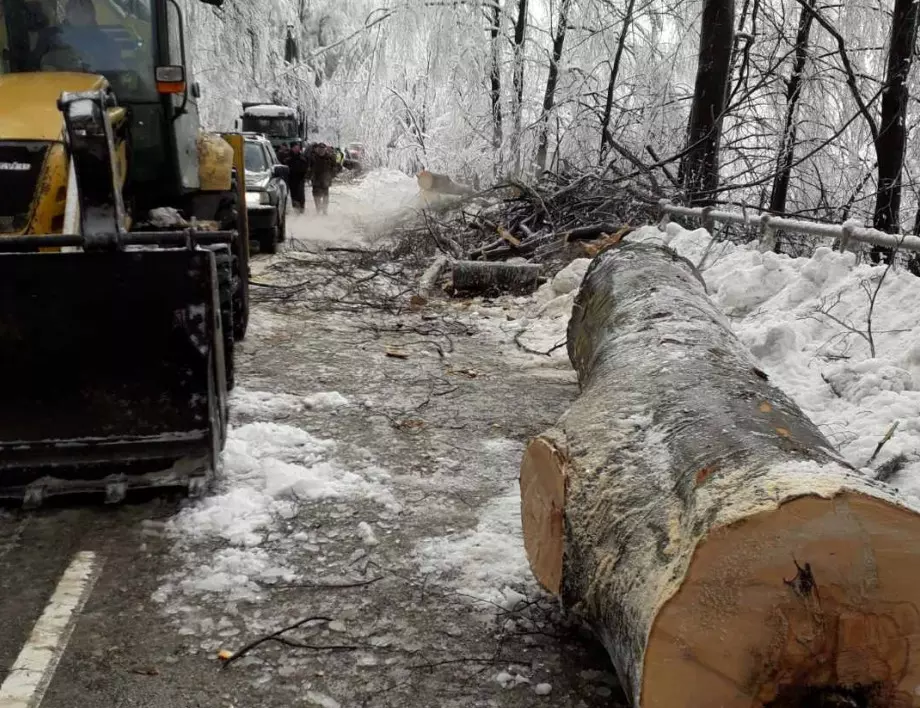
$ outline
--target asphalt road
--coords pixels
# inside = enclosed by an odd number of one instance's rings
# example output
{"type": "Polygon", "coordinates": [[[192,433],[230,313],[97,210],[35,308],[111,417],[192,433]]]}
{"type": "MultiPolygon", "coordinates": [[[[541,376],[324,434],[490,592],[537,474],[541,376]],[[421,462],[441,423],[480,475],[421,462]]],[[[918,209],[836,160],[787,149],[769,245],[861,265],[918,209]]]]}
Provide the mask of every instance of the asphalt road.
{"type": "MultiPolygon", "coordinates": [[[[530,603],[519,612],[490,609],[497,616],[487,623],[464,596],[431,586],[418,573],[408,548],[449,528],[474,527],[489,496],[478,485],[481,460],[469,455],[459,464],[471,486],[463,493],[425,487],[434,460],[502,435],[520,441],[545,428],[561,414],[575,390],[573,382],[506,362],[489,341],[434,332],[429,338],[440,347],[457,347],[449,366],[436,357],[416,357],[412,365],[382,355],[383,346],[353,314],[343,319],[322,315],[322,308],[270,303],[257,306],[256,317],[265,318],[238,350],[239,385],[250,389],[293,392],[338,391],[355,400],[368,396],[395,405],[408,396],[413,407],[405,416],[425,416],[422,431],[401,428],[386,416],[369,417],[359,406],[332,417],[308,411],[286,423],[370,451],[374,460],[394,471],[394,488],[405,507],[391,534],[367,553],[383,579],[363,589],[316,592],[316,587],[268,596],[263,605],[241,606],[233,621],[240,631],[226,645],[236,649],[265,630],[309,614],[347,618],[350,634],[338,640],[375,648],[371,665],[366,652],[300,652],[279,646],[261,648],[256,662],[222,670],[214,647],[227,606],[218,596],[194,609],[215,620],[210,625],[177,623],[152,596],[183,563],[161,525],[180,508],[181,500],[161,497],[114,507],[79,503],[36,511],[0,510],[0,686],[28,644],[33,628],[55,608],[56,589],[78,553],[93,552],[98,569],[84,605],[75,608],[71,634],[58,664],[51,663],[40,708],[276,708],[295,705],[484,708],[521,708],[537,705],[582,708],[617,706],[615,685],[605,653],[553,617],[559,613],[551,600],[530,603]],[[539,703],[529,683],[506,688],[493,677],[513,664],[513,671],[554,685],[551,702],[539,703]]],[[[328,542],[312,570],[315,581],[333,580],[349,570],[358,545],[353,525],[376,512],[363,501],[309,506],[297,531],[324,534],[328,542]]],[[[395,317],[389,326],[398,338],[404,330],[417,342],[427,321],[413,314],[400,326],[395,317]]],[[[504,470],[486,487],[500,489],[515,472],[504,470]]],[[[0,708],[37,708],[37,703],[5,702],[0,688],[0,708]]],[[[195,550],[202,562],[220,549],[215,546],[195,550]]],[[[380,323],[380,314],[369,310],[365,318],[380,323]]]]}

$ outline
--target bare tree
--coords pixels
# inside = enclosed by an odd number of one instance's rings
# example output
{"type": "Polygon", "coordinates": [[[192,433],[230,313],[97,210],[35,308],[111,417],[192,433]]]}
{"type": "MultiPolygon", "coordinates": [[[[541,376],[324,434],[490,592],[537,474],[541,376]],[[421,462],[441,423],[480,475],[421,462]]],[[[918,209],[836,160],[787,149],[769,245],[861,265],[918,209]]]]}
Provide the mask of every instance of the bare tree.
{"type": "MultiPolygon", "coordinates": [[[[503,119],[501,103],[501,49],[500,40],[502,28],[502,11],[498,0],[494,0],[491,6],[490,45],[490,97],[493,129],[492,144],[497,153],[501,150],[503,139],[503,119]]],[[[496,159],[496,167],[500,163],[500,159],[496,159]]]]}
{"type": "Polygon", "coordinates": [[[546,169],[546,164],[548,144],[549,118],[554,106],[559,73],[558,65],[562,55],[569,19],[568,15],[572,0],[562,0],[559,15],[559,19],[554,38],[548,76],[543,101],[543,107],[536,159],[536,165],[540,173],[546,169]]]}
{"type": "Polygon", "coordinates": [[[719,180],[719,149],[723,116],[727,101],[727,91],[731,70],[734,30],[734,0],[705,0],[702,13],[698,64],[693,102],[690,114],[687,138],[687,146],[680,168],[680,175],[689,203],[696,205],[705,205],[711,202],[719,180]]]}
{"type": "MultiPolygon", "coordinates": [[[[911,67],[916,36],[919,0],[895,0],[892,20],[885,86],[882,96],[881,118],[875,147],[878,161],[878,186],[873,222],[874,227],[885,232],[896,233],[900,228],[901,179],[907,135],[906,117],[909,94],[907,82],[911,67]]],[[[891,249],[873,249],[873,260],[878,261],[884,252],[890,259],[891,249]]]]}
{"type": "Polygon", "coordinates": [[[603,162],[608,148],[612,143],[612,137],[609,130],[613,100],[613,96],[619,73],[622,57],[633,18],[633,14],[635,6],[635,0],[628,0],[626,10],[618,40],[613,62],[611,66],[608,81],[604,111],[601,120],[600,162],[603,162]]]}
{"type": "Polygon", "coordinates": [[[514,122],[511,148],[514,161],[514,174],[519,175],[521,171],[521,146],[523,125],[524,59],[528,6],[528,0],[518,0],[518,10],[513,39],[514,48],[513,87],[514,96],[513,117],[514,122]]]}
{"type": "Polygon", "coordinates": [[[794,50],[794,57],[790,77],[786,82],[786,109],[783,132],[780,138],[780,148],[777,156],[776,171],[771,193],[769,209],[776,213],[785,213],[790,178],[797,135],[796,114],[802,87],[802,81],[808,58],[808,42],[813,19],[814,0],[805,0],[807,5],[801,8],[794,50]]]}

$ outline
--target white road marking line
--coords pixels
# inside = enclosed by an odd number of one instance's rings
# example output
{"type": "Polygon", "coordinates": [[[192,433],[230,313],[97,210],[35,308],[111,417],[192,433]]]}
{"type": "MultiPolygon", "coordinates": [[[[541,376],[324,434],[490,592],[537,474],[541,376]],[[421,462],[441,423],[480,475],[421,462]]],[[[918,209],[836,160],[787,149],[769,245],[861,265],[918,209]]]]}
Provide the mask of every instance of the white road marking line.
{"type": "Polygon", "coordinates": [[[94,552],[78,552],[61,578],[56,589],[43,613],[34,626],[32,632],[0,688],[0,708],[38,708],[50,683],[59,661],[74,629],[77,617],[85,604],[98,577],[102,564],[94,552]]]}

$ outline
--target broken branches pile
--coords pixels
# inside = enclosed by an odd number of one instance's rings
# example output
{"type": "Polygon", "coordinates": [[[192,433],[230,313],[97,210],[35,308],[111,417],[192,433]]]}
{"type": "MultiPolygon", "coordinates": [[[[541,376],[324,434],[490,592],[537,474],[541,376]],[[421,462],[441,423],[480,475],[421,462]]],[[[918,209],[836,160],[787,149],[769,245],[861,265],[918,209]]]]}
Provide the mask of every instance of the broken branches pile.
{"type": "Polygon", "coordinates": [[[437,203],[424,210],[420,219],[401,231],[402,251],[416,255],[423,250],[429,255],[439,252],[454,260],[477,261],[493,261],[522,258],[535,263],[561,264],[579,256],[592,256],[611,243],[618,241],[630,224],[643,224],[657,218],[657,205],[654,199],[598,174],[562,175],[547,173],[538,183],[532,184],[514,181],[500,185],[488,191],[437,203]]]}

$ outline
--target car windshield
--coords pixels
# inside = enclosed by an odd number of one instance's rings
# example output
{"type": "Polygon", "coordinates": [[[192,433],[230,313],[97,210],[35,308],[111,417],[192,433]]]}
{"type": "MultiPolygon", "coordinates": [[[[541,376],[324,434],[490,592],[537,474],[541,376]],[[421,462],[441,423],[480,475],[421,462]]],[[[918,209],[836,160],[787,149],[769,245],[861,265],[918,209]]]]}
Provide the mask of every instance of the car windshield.
{"type": "Polygon", "coordinates": [[[252,172],[266,172],[270,168],[266,165],[264,152],[259,144],[254,142],[246,142],[245,149],[245,170],[252,172]]]}
{"type": "Polygon", "coordinates": [[[291,137],[297,134],[296,122],[293,118],[279,117],[270,117],[252,116],[248,115],[243,117],[243,131],[256,132],[275,137],[291,137]]]}
{"type": "Polygon", "coordinates": [[[155,100],[153,26],[149,0],[0,0],[0,73],[71,71],[106,75],[121,100],[155,100]]]}

